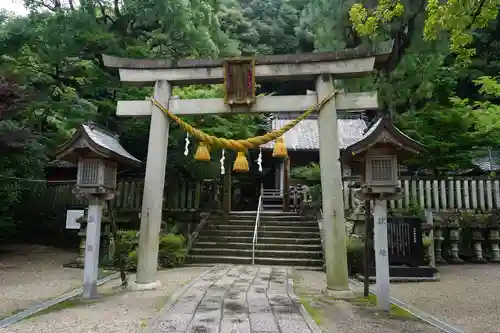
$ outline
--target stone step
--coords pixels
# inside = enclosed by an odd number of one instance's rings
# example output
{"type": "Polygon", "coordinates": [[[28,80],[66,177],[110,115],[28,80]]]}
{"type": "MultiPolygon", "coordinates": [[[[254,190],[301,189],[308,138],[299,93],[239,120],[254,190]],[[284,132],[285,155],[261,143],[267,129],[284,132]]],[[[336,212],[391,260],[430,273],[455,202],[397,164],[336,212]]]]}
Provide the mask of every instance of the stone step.
{"type": "Polygon", "coordinates": [[[262,206],[264,210],[279,210],[283,209],[283,204],[278,203],[274,204],[268,203],[262,203],[264,204],[262,206]]]}
{"type": "MultiPolygon", "coordinates": [[[[188,260],[182,265],[185,267],[204,267],[208,268],[217,266],[220,263],[194,263],[190,262],[190,258],[188,258],[188,260]]],[[[318,271],[325,272],[325,270],[323,266],[317,265],[319,266],[288,266],[291,268],[302,271],[318,271]]],[[[256,265],[254,266],[258,266],[260,265],[256,265]]]]}
{"type": "MultiPolygon", "coordinates": [[[[319,233],[317,238],[300,238],[300,234],[297,238],[265,237],[259,234],[258,237],[258,243],[261,244],[302,244],[321,245],[321,241],[319,233]]],[[[215,235],[217,236],[199,234],[201,235],[198,238],[197,242],[205,242],[228,243],[252,243],[253,239],[253,232],[251,236],[227,236],[215,235]]]]}
{"type": "MultiPolygon", "coordinates": [[[[315,244],[273,244],[257,243],[256,246],[257,249],[266,250],[289,250],[312,251],[322,251],[321,243],[315,244]]],[[[215,242],[206,241],[202,242],[196,242],[193,247],[199,248],[203,248],[207,249],[212,248],[240,249],[252,249],[252,243],[251,241],[247,243],[243,242],[240,243],[236,242],[228,242],[224,243],[220,242],[215,242]]],[[[260,239],[257,240],[260,241],[260,239]]]]}
{"type": "MultiPolygon", "coordinates": [[[[260,220],[263,221],[312,221],[311,217],[296,215],[279,215],[275,216],[269,215],[260,215],[260,220]]],[[[227,220],[236,221],[241,220],[245,221],[250,220],[256,221],[256,215],[229,215],[227,220]]],[[[209,219],[216,221],[223,219],[219,216],[214,216],[209,219]]]]}
{"type": "MultiPolygon", "coordinates": [[[[255,254],[255,258],[283,258],[322,259],[323,255],[321,251],[303,251],[281,250],[266,250],[256,249],[255,254]]],[[[194,247],[191,251],[191,255],[195,256],[199,255],[216,256],[248,257],[252,257],[252,248],[250,245],[250,248],[244,249],[211,248],[204,248],[194,247]]]]}
{"type": "MultiPolygon", "coordinates": [[[[287,212],[279,211],[267,211],[263,210],[262,212],[261,210],[261,215],[266,216],[278,217],[283,216],[294,216],[301,217],[301,215],[295,212],[291,211],[287,212]]],[[[256,211],[233,211],[229,213],[229,216],[255,216],[257,212],[256,211]]]]}
{"type": "MultiPolygon", "coordinates": [[[[260,226],[280,226],[284,227],[291,226],[289,227],[298,226],[304,226],[311,227],[313,226],[318,227],[318,223],[315,221],[270,221],[262,220],[259,222],[260,226]]],[[[221,224],[242,225],[248,225],[255,226],[255,221],[249,220],[230,220],[228,221],[212,221],[208,224],[221,224]]]]}
{"type": "MultiPolygon", "coordinates": [[[[291,225],[293,226],[285,225],[267,225],[259,225],[258,232],[275,231],[285,231],[301,233],[304,232],[315,232],[319,233],[319,229],[318,225],[314,226],[309,226],[291,225]]],[[[210,224],[205,226],[204,230],[207,231],[255,231],[255,225],[245,224],[210,224]]]]}
{"type": "Polygon", "coordinates": [[[189,264],[229,264],[252,265],[252,257],[237,257],[219,256],[197,255],[189,255],[186,262],[189,264]]]}
{"type": "MultiPolygon", "coordinates": [[[[321,259],[311,259],[289,258],[255,258],[255,264],[258,265],[290,266],[319,267],[323,267],[324,261],[321,259]]],[[[203,264],[215,263],[226,264],[245,264],[249,265],[252,264],[252,257],[241,257],[223,256],[193,255],[188,257],[188,264],[194,264],[198,263],[203,264]]]]}
{"type": "MultiPolygon", "coordinates": [[[[265,238],[267,237],[294,238],[298,237],[305,238],[320,239],[320,235],[319,231],[311,232],[308,231],[304,232],[299,232],[283,230],[275,230],[271,231],[265,230],[259,230],[258,235],[265,238]]],[[[254,230],[220,230],[204,228],[201,232],[199,236],[207,236],[214,237],[218,236],[237,237],[253,237],[254,230]]]]}

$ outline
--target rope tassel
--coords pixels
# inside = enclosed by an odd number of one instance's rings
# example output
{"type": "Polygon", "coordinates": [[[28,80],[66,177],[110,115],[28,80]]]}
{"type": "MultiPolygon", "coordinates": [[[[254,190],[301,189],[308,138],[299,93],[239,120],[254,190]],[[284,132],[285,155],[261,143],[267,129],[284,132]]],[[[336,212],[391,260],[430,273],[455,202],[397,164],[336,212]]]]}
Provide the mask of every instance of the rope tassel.
{"type": "Polygon", "coordinates": [[[245,155],[245,152],[241,152],[241,151],[237,153],[237,156],[235,161],[233,165],[233,171],[238,172],[245,172],[249,171],[249,165],[245,155]]]}
{"type": "Polygon", "coordinates": [[[282,136],[281,136],[277,138],[273,149],[273,157],[282,158],[284,158],[288,156],[286,145],[282,136]]]}
{"type": "Polygon", "coordinates": [[[195,156],[194,155],[195,160],[200,161],[210,161],[210,154],[207,146],[205,142],[200,142],[197,149],[195,156]]]}

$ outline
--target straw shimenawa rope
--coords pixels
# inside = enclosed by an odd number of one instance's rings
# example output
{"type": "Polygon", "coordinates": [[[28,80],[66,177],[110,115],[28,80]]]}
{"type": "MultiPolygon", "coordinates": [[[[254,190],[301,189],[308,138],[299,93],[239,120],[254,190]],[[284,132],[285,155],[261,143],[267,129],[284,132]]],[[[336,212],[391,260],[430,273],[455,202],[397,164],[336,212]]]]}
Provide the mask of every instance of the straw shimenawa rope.
{"type": "Polygon", "coordinates": [[[336,93],[335,91],[317,104],[306,111],[301,115],[278,130],[267,133],[263,135],[240,140],[237,140],[215,137],[195,128],[174,114],[161,104],[158,100],[153,97],[151,99],[152,103],[165,113],[184,130],[192,136],[212,147],[222,148],[237,151],[245,151],[248,149],[256,148],[262,145],[272,141],[282,136],[286,132],[290,130],[302,120],[305,119],[315,111],[319,111],[336,93]]]}

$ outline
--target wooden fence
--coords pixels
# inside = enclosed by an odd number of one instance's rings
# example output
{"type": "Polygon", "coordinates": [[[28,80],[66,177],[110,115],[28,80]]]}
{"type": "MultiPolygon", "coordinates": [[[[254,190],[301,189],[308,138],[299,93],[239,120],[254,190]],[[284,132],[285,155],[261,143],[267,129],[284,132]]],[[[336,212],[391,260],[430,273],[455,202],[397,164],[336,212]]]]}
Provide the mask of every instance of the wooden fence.
{"type": "MultiPolygon", "coordinates": [[[[418,204],[422,209],[430,209],[434,211],[444,211],[454,209],[476,210],[487,211],[495,209],[500,209],[500,178],[493,179],[485,177],[453,177],[442,179],[427,179],[419,178],[401,179],[399,183],[403,191],[403,195],[402,199],[389,201],[388,206],[392,209],[407,209],[412,205],[418,204]]],[[[346,206],[353,207],[355,203],[354,198],[354,192],[356,188],[352,187],[355,181],[344,181],[344,201],[346,206]]]]}
{"type": "MultiPolygon", "coordinates": [[[[459,209],[489,211],[495,209],[500,209],[500,178],[491,179],[484,177],[454,177],[445,179],[401,179],[400,183],[404,196],[400,199],[387,202],[390,209],[407,209],[416,204],[425,209],[430,209],[434,211],[444,211],[454,209],[459,209]]],[[[203,183],[186,181],[174,179],[166,182],[164,204],[164,209],[178,211],[199,209],[202,202],[203,183]]],[[[140,211],[142,202],[143,180],[123,180],[118,183],[118,195],[112,202],[115,208],[124,211],[140,211]]],[[[55,182],[44,187],[42,196],[45,202],[49,201],[51,207],[58,207],[73,204],[86,204],[86,198],[78,198],[72,191],[75,182],[55,182]]],[[[352,180],[345,180],[343,185],[344,191],[344,202],[347,207],[354,207],[356,203],[354,195],[356,189],[352,180]]]]}
{"type": "MultiPolygon", "coordinates": [[[[202,191],[202,182],[193,182],[178,180],[171,180],[166,183],[164,194],[164,209],[174,211],[192,211],[196,210],[200,207],[202,191]]],[[[118,194],[112,201],[113,207],[121,211],[140,211],[141,207],[143,191],[143,180],[123,180],[118,182],[117,186],[118,194]]],[[[45,189],[43,189],[44,195],[44,199],[50,202],[49,207],[53,209],[65,207],[68,205],[83,205],[87,203],[87,199],[83,197],[78,197],[72,192],[75,182],[55,182],[49,183],[45,189]]]]}

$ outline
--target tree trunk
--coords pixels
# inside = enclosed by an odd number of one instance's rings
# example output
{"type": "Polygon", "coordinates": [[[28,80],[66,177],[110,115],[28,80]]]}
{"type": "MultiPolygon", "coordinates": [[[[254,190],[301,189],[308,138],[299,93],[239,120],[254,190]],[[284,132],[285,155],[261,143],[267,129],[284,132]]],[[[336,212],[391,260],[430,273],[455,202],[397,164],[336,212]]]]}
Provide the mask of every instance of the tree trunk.
{"type": "Polygon", "coordinates": [[[113,209],[110,200],[107,201],[107,206],[110,218],[111,232],[113,237],[115,241],[116,250],[118,255],[118,265],[123,288],[127,286],[127,279],[125,267],[123,248],[118,240],[118,231],[116,223],[113,209]]]}

